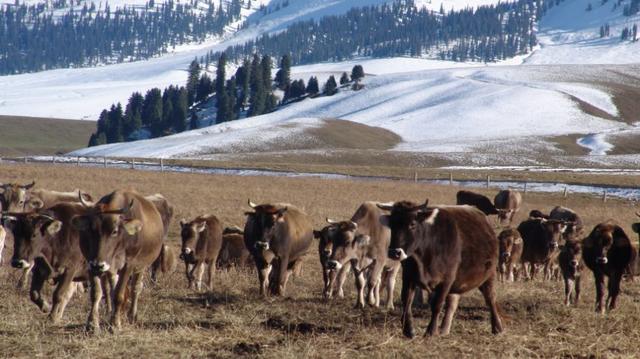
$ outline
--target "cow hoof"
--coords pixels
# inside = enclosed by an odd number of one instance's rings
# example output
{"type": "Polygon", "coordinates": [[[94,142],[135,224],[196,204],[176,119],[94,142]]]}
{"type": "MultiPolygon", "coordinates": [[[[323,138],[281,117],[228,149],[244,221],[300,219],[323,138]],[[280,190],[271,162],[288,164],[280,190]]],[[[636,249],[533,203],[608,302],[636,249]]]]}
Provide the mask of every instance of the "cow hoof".
{"type": "Polygon", "coordinates": [[[404,336],[410,339],[416,338],[415,337],[415,333],[413,329],[405,329],[403,332],[404,336]]]}
{"type": "Polygon", "coordinates": [[[43,313],[49,313],[50,309],[51,309],[50,305],[48,303],[44,302],[41,307],[42,308],[40,308],[43,313]]]}
{"type": "Polygon", "coordinates": [[[96,334],[100,333],[101,329],[100,330],[100,325],[96,323],[87,323],[85,327],[85,331],[88,333],[91,333],[96,334]]]}

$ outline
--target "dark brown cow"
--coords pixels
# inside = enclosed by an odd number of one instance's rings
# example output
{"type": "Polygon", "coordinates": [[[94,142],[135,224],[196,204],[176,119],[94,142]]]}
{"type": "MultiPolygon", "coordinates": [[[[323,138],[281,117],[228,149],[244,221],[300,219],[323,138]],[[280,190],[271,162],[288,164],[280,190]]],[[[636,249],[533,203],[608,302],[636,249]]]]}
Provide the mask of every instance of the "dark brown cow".
{"type": "Polygon", "coordinates": [[[591,233],[582,241],[582,257],[586,266],[593,272],[596,286],[596,312],[605,313],[604,292],[604,286],[605,276],[609,277],[608,286],[608,297],[607,299],[609,311],[615,308],[620,289],[620,282],[624,273],[632,259],[634,250],[630,240],[622,228],[612,220],[596,225],[591,233]]]}
{"type": "MultiPolygon", "coordinates": [[[[52,322],[56,323],[62,318],[64,311],[76,288],[73,282],[85,282],[88,278],[87,263],[81,252],[78,231],[70,224],[73,218],[84,213],[85,209],[81,204],[60,203],[43,212],[17,213],[6,217],[15,239],[12,266],[16,268],[23,268],[34,262],[30,291],[30,299],[44,312],[49,312],[49,305],[42,295],[42,290],[45,283],[50,280],[56,285],[53,294],[53,304],[49,317],[52,322]]],[[[106,280],[110,280],[109,285],[114,283],[116,277],[112,275],[104,278],[103,286],[106,285],[106,280]]],[[[110,301],[106,304],[110,307],[110,301]]]]}
{"type": "Polygon", "coordinates": [[[338,228],[336,224],[331,224],[318,231],[314,230],[314,237],[319,240],[318,250],[323,276],[323,296],[328,299],[332,298],[335,295],[340,298],[344,298],[344,291],[343,287],[346,277],[351,269],[351,262],[347,262],[338,270],[330,270],[327,264],[330,259],[333,249],[332,238],[334,233],[338,228]]]}
{"type": "MultiPolygon", "coordinates": [[[[564,230],[565,226],[562,221],[541,219],[529,219],[518,225],[518,231],[522,237],[523,241],[523,250],[521,260],[525,274],[528,274],[529,279],[533,280],[537,272],[538,266],[545,266],[548,270],[551,259],[557,254],[561,235],[564,230]],[[529,273],[526,273],[527,264],[529,267],[529,273]]],[[[544,277],[548,276],[547,272],[544,277]]]]}
{"type": "Polygon", "coordinates": [[[535,209],[533,210],[531,210],[529,214],[529,219],[549,219],[549,215],[544,214],[542,211],[535,209]]]}
{"type": "Polygon", "coordinates": [[[564,304],[569,306],[572,302],[575,306],[579,302],[581,282],[581,273],[583,268],[582,259],[582,253],[581,242],[574,240],[568,240],[561,248],[558,259],[559,265],[564,282],[565,290],[565,297],[564,304]],[[574,294],[574,298],[572,300],[572,294],[574,294]]]}
{"type": "Polygon", "coordinates": [[[385,212],[378,208],[376,202],[364,202],[356,211],[350,221],[334,222],[335,228],[329,231],[332,248],[330,257],[327,263],[328,270],[340,271],[345,264],[350,263],[356,280],[356,287],[358,294],[355,307],[365,307],[365,282],[367,286],[367,300],[369,305],[378,307],[380,303],[379,295],[383,273],[385,274],[387,294],[386,301],[386,309],[393,309],[393,293],[395,286],[395,280],[400,267],[400,261],[389,259],[388,254],[390,238],[390,229],[385,225],[386,221],[385,212]]]}
{"type": "Polygon", "coordinates": [[[153,283],[157,283],[157,275],[158,271],[166,274],[175,270],[176,260],[174,252],[170,246],[166,242],[170,226],[174,213],[173,207],[162,194],[153,194],[155,195],[145,196],[146,199],[153,203],[161,216],[164,230],[163,241],[164,242],[159,257],[151,264],[151,280],[153,283]]]}
{"type": "Polygon", "coordinates": [[[519,265],[523,249],[523,241],[519,232],[515,229],[504,229],[498,236],[499,244],[499,276],[501,281],[513,281],[517,279],[518,270],[517,266],[519,265]]]}
{"type": "Polygon", "coordinates": [[[521,206],[522,202],[522,196],[518,191],[510,189],[502,190],[498,192],[494,199],[494,203],[495,207],[498,212],[498,218],[501,225],[505,226],[511,226],[513,219],[515,215],[519,210],[521,206]]]}
{"type": "Polygon", "coordinates": [[[244,234],[242,230],[236,227],[228,227],[223,230],[222,245],[218,259],[217,267],[227,269],[233,266],[245,267],[251,265],[250,253],[245,246],[244,239],[244,234]]]}
{"type": "Polygon", "coordinates": [[[289,204],[267,204],[257,205],[249,201],[249,205],[255,212],[246,212],[247,218],[244,231],[245,245],[252,254],[258,273],[261,294],[266,296],[268,287],[273,295],[284,296],[288,279],[291,273],[295,273],[300,270],[303,256],[307,253],[313,240],[313,231],[311,223],[308,217],[304,212],[289,204]]]}
{"type": "Polygon", "coordinates": [[[112,328],[118,331],[121,327],[121,316],[126,302],[125,293],[130,285],[131,304],[128,316],[131,321],[136,321],[139,295],[142,289],[144,272],[158,257],[162,248],[164,230],[161,217],[155,206],[140,194],[132,190],[119,190],[105,196],[93,206],[87,206],[87,214],[75,217],[72,222],[80,233],[82,253],[88,261],[91,278],[91,296],[92,306],[87,325],[92,329],[99,329],[99,304],[101,293],[98,278],[104,272],[117,270],[118,279],[113,298],[113,310],[111,320],[112,328]],[[123,258],[122,268],[111,268],[116,258],[123,258]]]}
{"type": "Polygon", "coordinates": [[[208,277],[207,286],[212,290],[214,274],[218,257],[223,243],[223,229],[221,224],[217,217],[213,215],[203,215],[189,222],[183,219],[180,223],[181,227],[182,247],[180,257],[185,263],[185,272],[188,282],[188,288],[191,288],[195,279],[195,289],[199,292],[202,288],[202,277],[206,268],[208,277]]]}
{"type": "Polygon", "coordinates": [[[405,200],[390,206],[382,206],[382,209],[391,210],[388,222],[391,229],[391,240],[389,258],[402,261],[403,275],[402,297],[403,309],[402,319],[404,336],[414,337],[412,307],[416,287],[431,290],[431,319],[427,331],[427,335],[448,334],[461,294],[477,288],[481,291],[491,314],[492,333],[500,333],[503,329],[498,307],[496,303],[494,287],[498,260],[498,241],[494,232],[483,213],[474,207],[466,206],[457,206],[427,207],[427,203],[420,205],[405,200]],[[439,329],[438,318],[446,299],[445,316],[439,329]]]}
{"type": "Polygon", "coordinates": [[[583,233],[583,222],[581,218],[577,213],[570,209],[565,207],[559,206],[555,206],[551,211],[549,215],[549,219],[553,219],[562,221],[566,224],[566,228],[562,236],[564,240],[578,240],[582,237],[583,233]]]}
{"type": "Polygon", "coordinates": [[[499,214],[496,208],[489,198],[481,194],[476,193],[471,191],[462,190],[456,193],[456,205],[469,205],[473,206],[477,208],[488,216],[499,214]]]}

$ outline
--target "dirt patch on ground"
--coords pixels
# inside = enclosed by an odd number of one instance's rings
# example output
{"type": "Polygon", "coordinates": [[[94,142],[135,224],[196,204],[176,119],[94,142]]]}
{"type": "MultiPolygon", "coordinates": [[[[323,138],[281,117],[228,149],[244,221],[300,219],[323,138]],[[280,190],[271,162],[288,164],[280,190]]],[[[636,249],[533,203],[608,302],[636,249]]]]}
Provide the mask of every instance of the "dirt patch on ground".
{"type": "Polygon", "coordinates": [[[369,126],[345,120],[327,119],[322,127],[307,130],[306,134],[316,140],[321,148],[346,149],[367,149],[386,150],[394,147],[401,142],[401,137],[391,131],[377,127],[369,126]]]}
{"type": "Polygon", "coordinates": [[[590,150],[584,147],[577,144],[578,139],[584,136],[583,134],[571,134],[573,135],[560,136],[552,137],[548,139],[553,143],[567,155],[574,156],[580,156],[589,154],[590,150]]]}

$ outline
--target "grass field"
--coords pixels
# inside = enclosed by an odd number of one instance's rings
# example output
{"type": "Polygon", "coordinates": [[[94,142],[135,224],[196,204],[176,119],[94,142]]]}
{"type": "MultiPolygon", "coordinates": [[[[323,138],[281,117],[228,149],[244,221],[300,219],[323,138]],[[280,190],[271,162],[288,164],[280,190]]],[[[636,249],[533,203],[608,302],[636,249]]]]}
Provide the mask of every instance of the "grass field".
{"type": "Polygon", "coordinates": [[[38,118],[14,116],[0,116],[0,156],[44,155],[65,153],[78,148],[86,147],[91,133],[95,131],[95,121],[82,121],[42,118],[38,118]]]}
{"type": "MultiPolygon", "coordinates": [[[[637,343],[640,338],[640,287],[638,283],[624,282],[618,310],[603,316],[594,313],[594,290],[591,273],[584,273],[583,298],[578,307],[563,307],[561,282],[523,282],[499,284],[497,290],[499,303],[508,316],[505,333],[497,336],[490,334],[489,314],[478,291],[472,291],[462,298],[450,336],[407,340],[402,337],[398,309],[388,312],[381,309],[353,310],[354,294],[352,279],[347,282],[346,299],[327,302],[321,298],[322,282],[316,247],[312,246],[306,257],[302,276],[291,281],[286,297],[263,299],[257,295],[257,276],[250,270],[218,271],[213,287],[201,294],[187,289],[181,265],[177,272],[161,277],[159,287],[147,286],[142,294],[138,323],[125,326],[117,336],[106,332],[88,336],[83,330],[88,310],[88,295],[82,292],[71,301],[61,325],[52,326],[30,301],[26,292],[15,289],[18,273],[6,266],[0,268],[0,357],[7,357],[253,357],[258,356],[270,358],[329,357],[436,357],[440,358],[547,357],[579,358],[602,357],[637,357],[640,353],[637,343]]],[[[309,178],[237,177],[57,166],[0,164],[3,182],[36,180],[38,187],[66,190],[81,188],[98,197],[116,188],[133,187],[146,194],[161,192],[175,205],[176,215],[169,242],[176,250],[179,242],[177,220],[207,213],[214,213],[227,225],[243,225],[247,197],[256,202],[285,201],[298,205],[309,214],[316,228],[322,227],[325,217],[348,218],[363,200],[388,201],[406,199],[421,201],[428,197],[431,203],[454,204],[456,187],[380,181],[325,180],[309,178]]],[[[573,208],[582,215],[589,229],[599,222],[615,216],[637,244],[637,236],[629,229],[635,218],[634,203],[613,200],[603,203],[600,199],[582,196],[545,195],[529,193],[517,220],[522,220],[531,209],[547,210],[560,204],[573,208]]],[[[429,310],[416,310],[417,333],[423,333],[429,317],[429,310]]],[[[9,247],[5,253],[5,263],[11,251],[9,247]]],[[[399,282],[396,303],[399,307],[399,282]]]]}

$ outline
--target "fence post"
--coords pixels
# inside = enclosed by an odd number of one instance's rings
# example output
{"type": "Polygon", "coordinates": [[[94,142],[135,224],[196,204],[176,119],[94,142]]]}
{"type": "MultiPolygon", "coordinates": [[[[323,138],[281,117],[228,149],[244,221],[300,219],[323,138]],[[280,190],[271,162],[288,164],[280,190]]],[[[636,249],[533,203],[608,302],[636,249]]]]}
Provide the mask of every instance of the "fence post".
{"type": "Polygon", "coordinates": [[[135,169],[135,159],[132,159],[131,162],[131,169],[135,169]]]}
{"type": "Polygon", "coordinates": [[[606,202],[607,200],[607,190],[605,189],[603,193],[603,202],[606,202]]]}
{"type": "Polygon", "coordinates": [[[449,185],[452,186],[453,184],[453,175],[451,171],[449,174],[449,185]]]}
{"type": "Polygon", "coordinates": [[[417,184],[418,180],[418,176],[417,172],[418,171],[414,172],[414,182],[416,182],[417,184]]]}
{"type": "Polygon", "coordinates": [[[80,164],[80,156],[77,156],[76,162],[76,166],[79,166],[80,164]]]}
{"type": "Polygon", "coordinates": [[[524,194],[527,194],[527,189],[528,183],[525,179],[524,186],[524,194]]]}
{"type": "Polygon", "coordinates": [[[56,157],[54,156],[52,156],[52,164],[55,164],[56,157]]]}
{"type": "Polygon", "coordinates": [[[25,156],[24,159],[24,163],[27,164],[28,162],[28,157],[25,156]]]}
{"type": "Polygon", "coordinates": [[[163,158],[160,158],[160,168],[161,172],[164,172],[164,165],[163,158]]]}
{"type": "Polygon", "coordinates": [[[564,188],[563,195],[564,198],[567,198],[568,193],[568,189],[566,185],[564,188]]]}
{"type": "Polygon", "coordinates": [[[486,187],[489,188],[490,186],[491,179],[490,175],[487,175],[486,183],[486,187]]]}

